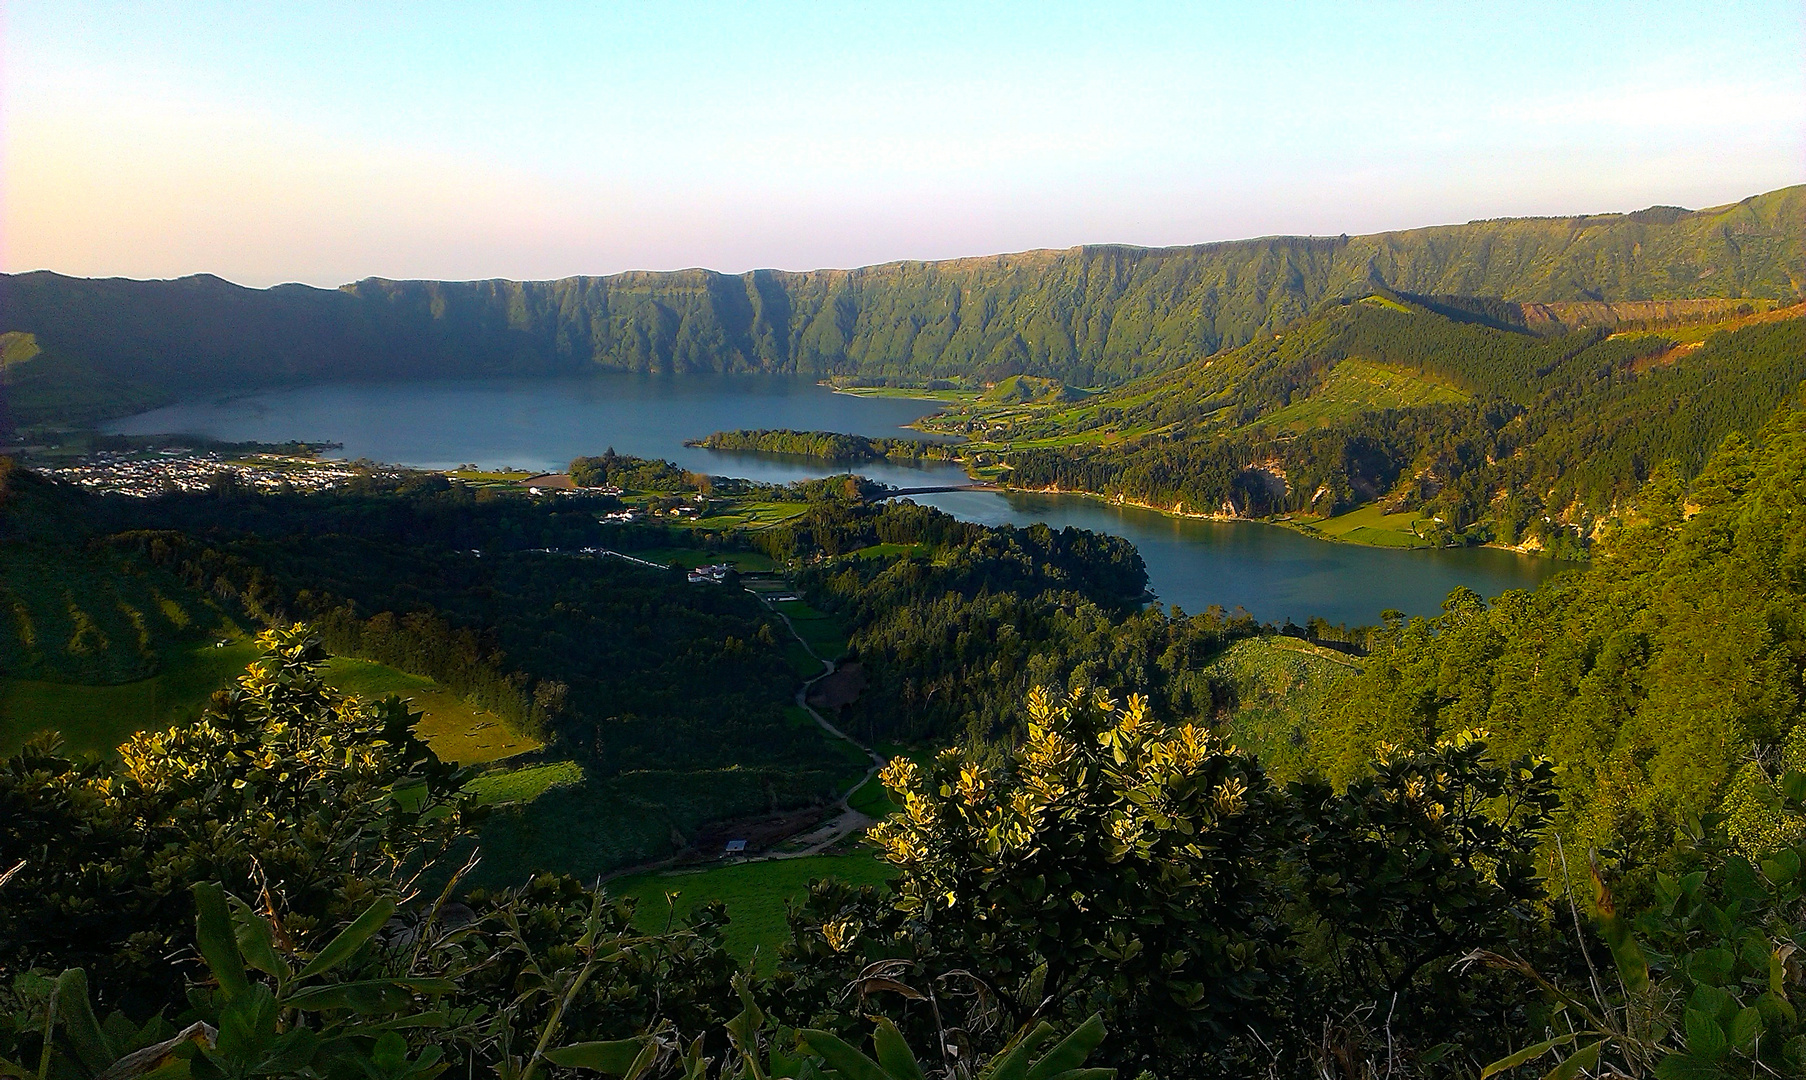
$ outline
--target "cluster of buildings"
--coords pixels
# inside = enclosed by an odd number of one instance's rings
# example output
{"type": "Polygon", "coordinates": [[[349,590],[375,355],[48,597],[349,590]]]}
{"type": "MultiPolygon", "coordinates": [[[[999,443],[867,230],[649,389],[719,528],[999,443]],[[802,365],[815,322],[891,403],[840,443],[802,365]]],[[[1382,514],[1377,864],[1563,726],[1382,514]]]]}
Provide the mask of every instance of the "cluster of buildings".
{"type": "Polygon", "coordinates": [[[729,564],[716,564],[697,567],[687,575],[687,580],[693,584],[723,584],[734,567],[729,564]]]}
{"type": "Polygon", "coordinates": [[[344,462],[257,454],[231,459],[217,452],[181,448],[156,451],[99,451],[72,465],[37,467],[42,474],[97,491],[147,498],[166,493],[204,491],[224,474],[245,486],[267,490],[323,490],[345,484],[361,471],[344,462]]]}

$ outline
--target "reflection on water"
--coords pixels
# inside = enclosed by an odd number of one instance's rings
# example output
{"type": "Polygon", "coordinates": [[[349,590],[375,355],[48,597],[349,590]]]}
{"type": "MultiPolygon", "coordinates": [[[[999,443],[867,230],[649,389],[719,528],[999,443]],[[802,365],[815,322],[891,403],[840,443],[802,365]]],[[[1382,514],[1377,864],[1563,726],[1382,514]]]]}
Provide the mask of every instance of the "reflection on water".
{"type": "MultiPolygon", "coordinates": [[[[576,456],[598,454],[611,447],[624,454],[669,460],[696,471],[782,483],[848,470],[817,461],[711,451],[682,445],[721,429],[782,428],[837,431],[868,436],[921,437],[903,428],[930,409],[920,401],[840,395],[807,380],[787,377],[687,375],[676,377],[607,374],[584,378],[467,380],[399,383],[327,384],[210,401],[180,403],[115,422],[108,430],[131,434],[184,433],[235,441],[315,440],[344,443],[337,455],[432,469],[453,468],[461,464],[559,472],[576,456]]],[[[879,463],[859,470],[897,486],[920,486],[923,473],[904,464],[879,463]]]]}
{"type": "MultiPolygon", "coordinates": [[[[742,427],[829,430],[871,436],[910,435],[901,428],[930,408],[922,402],[835,394],[807,380],[783,377],[690,375],[674,378],[614,374],[575,379],[528,379],[323,385],[171,406],[116,422],[109,430],[126,433],[180,432],[236,441],[342,441],[340,455],[440,470],[463,464],[559,471],[574,457],[613,448],[622,453],[671,460],[690,470],[782,483],[846,470],[845,466],[807,459],[685,448],[684,440],[742,427]]],[[[990,524],[1070,526],[1111,533],[1131,539],[1147,564],[1152,589],[1161,601],[1190,611],[1241,606],[1262,620],[1326,618],[1333,623],[1371,624],[1385,608],[1432,615],[1450,590],[1463,585],[1489,597],[1510,589],[1531,587],[1566,564],[1494,550],[1398,551],[1324,542],[1275,526],[1178,518],[1080,496],[948,492],[916,497],[964,519],[990,524]]],[[[857,471],[902,488],[964,481],[954,466],[867,463],[857,471]]]]}
{"type": "Polygon", "coordinates": [[[1070,526],[1123,536],[1135,544],[1147,565],[1151,586],[1160,601],[1196,613],[1215,603],[1231,610],[1238,604],[1264,621],[1305,620],[1314,615],[1349,625],[1376,623],[1382,610],[1392,608],[1411,614],[1434,614],[1451,590],[1462,585],[1490,597],[1511,589],[1531,588],[1569,564],[1493,549],[1399,551],[1317,540],[1282,527],[1255,523],[1180,518],[1084,496],[1013,493],[952,492],[921,496],[919,500],[968,520],[991,524],[1070,526]]]}

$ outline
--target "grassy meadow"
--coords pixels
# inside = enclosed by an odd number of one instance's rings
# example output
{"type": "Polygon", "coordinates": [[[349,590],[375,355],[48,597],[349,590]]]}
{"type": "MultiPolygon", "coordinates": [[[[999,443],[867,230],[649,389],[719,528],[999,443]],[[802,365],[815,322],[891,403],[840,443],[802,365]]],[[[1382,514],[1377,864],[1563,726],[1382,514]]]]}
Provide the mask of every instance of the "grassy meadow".
{"type": "Polygon", "coordinates": [[[39,730],[59,731],[70,749],[91,757],[108,754],[138,731],[188,723],[198,718],[213,692],[231,683],[258,653],[249,638],[238,638],[223,647],[192,643],[170,650],[161,671],[150,677],[108,686],[0,677],[0,753],[12,753],[39,730]]]}
{"type": "Polygon", "coordinates": [[[511,731],[499,717],[480,709],[431,680],[368,661],[336,656],[327,664],[326,682],[341,691],[375,700],[392,694],[411,700],[413,708],[424,713],[414,728],[442,759],[466,765],[486,764],[539,748],[541,743],[511,731]]]}
{"type": "Polygon", "coordinates": [[[785,615],[796,632],[808,645],[807,650],[793,638],[787,643],[786,656],[795,671],[804,678],[811,678],[823,672],[822,661],[835,661],[847,651],[847,634],[834,617],[815,608],[801,600],[771,602],[771,606],[785,615]]]}
{"type": "Polygon", "coordinates": [[[1204,669],[1233,688],[1235,707],[1227,726],[1232,743],[1258,756],[1269,771],[1281,777],[1296,776],[1305,769],[1304,749],[1307,726],[1331,703],[1334,684],[1361,671],[1358,661],[1334,650],[1285,636],[1263,636],[1236,641],[1204,669]]]}
{"type": "Polygon", "coordinates": [[[1296,519],[1289,523],[1304,532],[1325,538],[1380,547],[1417,548],[1430,546],[1419,532],[1433,523],[1413,512],[1389,514],[1379,504],[1373,503],[1334,517],[1312,521],[1296,519]]]}
{"type": "Polygon", "coordinates": [[[1371,411],[1457,403],[1467,400],[1470,395],[1443,380],[1351,357],[1337,363],[1316,391],[1303,399],[1260,418],[1259,425],[1300,431],[1325,426],[1371,411]]]}

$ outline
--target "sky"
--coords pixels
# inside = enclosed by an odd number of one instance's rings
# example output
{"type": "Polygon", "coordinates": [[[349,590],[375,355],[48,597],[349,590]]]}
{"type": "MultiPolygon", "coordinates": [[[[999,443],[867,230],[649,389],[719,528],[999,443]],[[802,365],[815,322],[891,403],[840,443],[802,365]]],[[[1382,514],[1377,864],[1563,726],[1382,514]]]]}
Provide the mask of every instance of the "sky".
{"type": "Polygon", "coordinates": [[[1276,234],[1351,234],[1491,217],[1713,206],[1806,180],[1806,5],[1798,0],[1460,3],[1020,3],[486,3],[0,0],[0,269],[143,278],[209,272],[251,286],[297,281],[330,287],[361,278],[546,278],[637,269],[809,269],[1101,243],[1168,245],[1276,234]]]}

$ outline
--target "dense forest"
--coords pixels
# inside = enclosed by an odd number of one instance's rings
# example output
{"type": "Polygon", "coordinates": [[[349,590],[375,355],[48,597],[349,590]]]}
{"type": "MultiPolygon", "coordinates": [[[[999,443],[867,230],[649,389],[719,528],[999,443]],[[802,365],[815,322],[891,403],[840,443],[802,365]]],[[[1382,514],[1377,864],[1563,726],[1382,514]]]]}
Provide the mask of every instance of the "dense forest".
{"type": "Polygon", "coordinates": [[[159,1065],[186,1075],[433,1076],[444,1070],[591,1070],[630,1077],[948,1076],[990,1061],[982,1075],[1069,1077],[1087,1059],[1122,1073],[1195,1076],[1464,1075],[1571,1075],[1608,1062],[1626,1076],[1798,1075],[1806,1066],[1796,966],[1806,771],[1766,774],[1768,831],[1725,839],[1708,821],[1666,848],[1667,869],[1643,893],[1614,894],[1621,871],[1595,864],[1588,922],[1582,922],[1568,865],[1547,855],[1563,805],[1551,762],[1510,756],[1471,730],[1386,750],[1340,789],[1310,777],[1284,784],[1210,730],[1092,690],[1029,693],[1016,741],[892,762],[883,779],[904,812],[876,826],[871,840],[897,874],[887,893],[823,881],[792,914],[771,975],[740,972],[722,950],[719,907],[651,934],[630,930],[631,905],[550,873],[508,890],[467,889],[444,853],[471,839],[482,818],[452,770],[411,734],[404,704],[347,699],[323,686],[319,643],[298,627],[261,636],[265,655],[192,726],[135,736],[114,760],[78,763],[44,740],[0,764],[0,849],[14,859],[0,903],[10,933],[0,941],[0,1061],[38,1061],[39,1076],[135,1075],[159,1065]]]}
{"type": "Polygon", "coordinates": [[[840,616],[849,630],[850,656],[861,663],[873,685],[840,719],[869,741],[981,743],[1010,735],[1020,720],[1016,710],[1032,687],[1091,688],[1148,696],[1171,715],[1212,716],[1232,699],[1233,686],[1204,670],[1228,641],[1260,632],[1253,619],[1213,612],[1195,616],[1143,607],[1147,577],[1140,557],[1126,540],[1074,529],[982,527],[906,501],[886,504],[817,503],[803,520],[758,539],[764,549],[783,559],[811,555],[797,579],[813,603],[840,616]],[[865,554],[875,544],[903,550],[890,556],[865,554]]]}
{"type": "Polygon", "coordinates": [[[111,682],[155,672],[168,638],[206,633],[223,613],[266,626],[306,619],[333,653],[376,661],[437,681],[464,699],[580,761],[590,786],[632,795],[644,820],[617,860],[630,861],[671,846],[660,808],[683,805],[683,830],[714,816],[814,803],[833,795],[847,765],[812,729],[797,727],[786,713],[794,687],[780,625],[754,598],[737,589],[689,587],[680,571],[661,571],[577,552],[601,544],[635,551],[673,542],[662,527],[599,524],[589,501],[546,502],[482,492],[425,477],[342,492],[287,495],[253,494],[223,483],[210,493],[144,500],[99,497],[24,475],[0,516],[0,601],[11,609],[0,625],[0,674],[111,682]],[[695,815],[682,798],[684,785],[707,778],[721,798],[695,815]]]}
{"type": "MultiPolygon", "coordinates": [[[[426,666],[468,659],[514,675],[547,724],[596,767],[682,786],[747,773],[807,777],[810,745],[770,713],[792,686],[751,597],[568,553],[580,546],[670,543],[663,529],[602,525],[586,502],[497,495],[424,477],[321,494],[100,498],[19,474],[6,475],[7,542],[62,543],[185,597],[203,594],[269,621],[317,620],[263,634],[264,657],[195,724],[133,736],[115,757],[77,761],[42,739],[0,765],[0,843],[10,868],[0,894],[0,1057],[94,1078],[132,1050],[199,1075],[384,1075],[521,1060],[637,1076],[844,1075],[916,1076],[923,1047],[956,1046],[961,1062],[1091,1061],[1129,1075],[1511,1075],[1788,1076],[1806,1069],[1798,963],[1806,777],[1799,719],[1806,665],[1800,585],[1806,410],[1785,407],[1750,438],[1728,435],[1694,478],[1659,473],[1578,570],[1492,604],[1458,591],[1435,620],[1387,619],[1364,660],[1306,715],[1276,715],[1260,756],[1242,749],[1216,659],[1262,632],[1245,618],[1139,609],[1146,572],[1129,544],[1077,530],[983,528],[910,503],[872,503],[835,480],[810,487],[803,516],[737,538],[800,567],[798,584],[845,620],[877,690],[847,718],[876,738],[929,736],[948,750],[894,759],[883,777],[899,812],[869,834],[895,876],[888,891],[822,882],[794,909],[774,966],[750,973],[723,953],[718,908],[646,934],[606,891],[548,874],[503,890],[472,887],[464,853],[498,835],[456,771],[413,736],[403,703],[348,700],[321,683],[322,634],[426,666]],[[701,681],[685,660],[735,676],[701,681]]],[[[645,814],[655,788],[641,784],[612,806],[645,814]]],[[[657,470],[615,455],[617,475],[657,470]]]]}
{"type": "Polygon", "coordinates": [[[1806,376],[1806,318],[1758,321],[1681,344],[1658,331],[1615,335],[1599,327],[1542,337],[1448,316],[1386,294],[1339,305],[1241,349],[1118,389],[1072,409],[1036,415],[973,435],[1006,442],[1079,435],[1077,443],[1017,451],[1010,459],[1012,485],[1098,492],[1166,508],[1252,517],[1283,513],[1333,514],[1372,501],[1433,520],[1438,541],[1526,543],[1563,553],[1575,553],[1594,525],[1664,467],[1691,478],[1727,432],[1751,435],[1806,376]]]}
{"type": "Polygon", "coordinates": [[[1733,297],[1794,298],[1806,274],[1806,189],[1794,186],[1707,211],[1655,208],[1631,214],[1497,220],[1354,237],[1275,238],[1162,249],[1102,246],[927,263],[895,263],[852,270],[634,273],[543,282],[402,282],[371,279],[331,291],[291,285],[252,291],[206,275],[165,282],[72,279],[45,272],[0,277],[0,332],[31,334],[42,353],[4,369],[10,424],[93,420],[179,397],[191,386],[259,386],[312,380],[572,373],[601,369],[649,372],[752,371],[924,379],[1029,374],[1095,387],[1175,366],[1254,339],[1335,300],[1386,288],[1424,295],[1481,296],[1533,304],[1536,323],[1562,325],[1549,302],[1613,302],[1733,297]]]}
{"type": "Polygon", "coordinates": [[[1799,723],[1806,681],[1806,628],[1800,570],[1806,533],[1806,411],[1788,410],[1751,441],[1733,433],[1690,486],[1663,476],[1640,495],[1637,515],[1603,539],[1587,572],[1566,576],[1530,594],[1508,594],[1490,605],[1471,594],[1455,594],[1437,619],[1390,622],[1365,666],[1309,735],[1318,767],[1343,782],[1363,771],[1368,754],[1383,744],[1407,748],[1428,745],[1456,730],[1483,726],[1502,753],[1542,753],[1560,762],[1565,826],[1574,839],[1633,853],[1655,853],[1690,816],[1725,810],[1732,835],[1754,851],[1773,841],[1777,828],[1770,788],[1783,771],[1806,766],[1806,727],[1799,723]]]}
{"type": "Polygon", "coordinates": [[[798,431],[779,429],[716,432],[687,444],[717,450],[744,451],[802,456],[851,463],[892,459],[913,462],[925,460],[952,460],[957,452],[950,446],[921,439],[864,436],[820,431],[798,431]]]}

